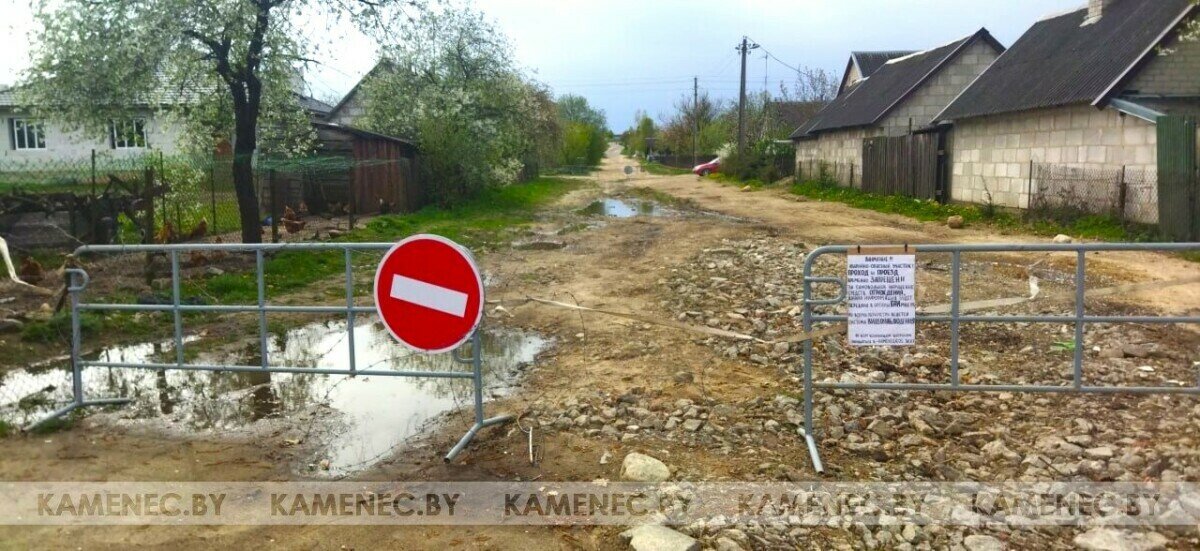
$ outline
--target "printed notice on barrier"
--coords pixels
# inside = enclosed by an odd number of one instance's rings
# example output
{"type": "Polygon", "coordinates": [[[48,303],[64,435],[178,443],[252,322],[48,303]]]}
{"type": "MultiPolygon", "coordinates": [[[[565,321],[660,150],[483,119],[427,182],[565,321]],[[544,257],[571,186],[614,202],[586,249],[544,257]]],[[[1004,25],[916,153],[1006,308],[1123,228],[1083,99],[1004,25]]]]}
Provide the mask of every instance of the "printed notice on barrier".
{"type": "Polygon", "coordinates": [[[848,335],[850,344],[856,346],[901,346],[915,344],[915,255],[865,255],[848,255],[847,296],[849,305],[848,318],[848,335]]]}

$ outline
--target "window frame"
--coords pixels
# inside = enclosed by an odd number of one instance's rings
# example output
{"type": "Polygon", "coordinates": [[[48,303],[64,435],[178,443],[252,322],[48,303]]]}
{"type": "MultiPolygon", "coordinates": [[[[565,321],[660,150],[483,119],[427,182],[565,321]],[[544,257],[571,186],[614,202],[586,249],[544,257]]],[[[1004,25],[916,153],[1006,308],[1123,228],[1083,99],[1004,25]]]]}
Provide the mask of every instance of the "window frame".
{"type": "Polygon", "coordinates": [[[9,124],[11,147],[13,151],[39,151],[47,149],[45,134],[45,125],[43,120],[24,117],[10,117],[9,124]]]}
{"type": "Polygon", "coordinates": [[[129,150],[146,149],[150,147],[148,136],[148,120],[144,117],[134,117],[129,119],[111,120],[109,126],[110,147],[115,150],[129,150]],[[128,127],[132,127],[132,132],[126,133],[128,127]]]}

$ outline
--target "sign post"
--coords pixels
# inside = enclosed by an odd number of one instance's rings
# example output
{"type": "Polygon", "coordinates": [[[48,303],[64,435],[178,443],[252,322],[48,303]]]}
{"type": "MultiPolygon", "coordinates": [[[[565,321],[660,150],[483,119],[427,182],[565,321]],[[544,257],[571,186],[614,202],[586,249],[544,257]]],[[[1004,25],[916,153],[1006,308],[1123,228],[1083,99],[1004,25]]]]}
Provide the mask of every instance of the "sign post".
{"type": "Polygon", "coordinates": [[[441,236],[424,234],[407,237],[385,253],[376,272],[373,291],[377,313],[388,331],[397,341],[416,352],[430,354],[452,352],[456,362],[473,366],[474,424],[445,457],[446,462],[452,461],[482,428],[512,420],[511,414],[485,419],[483,414],[482,343],[480,325],[483,316],[484,292],[482,278],[474,259],[467,249],[441,236]],[[471,357],[462,356],[458,349],[470,339],[471,343],[471,357]]]}

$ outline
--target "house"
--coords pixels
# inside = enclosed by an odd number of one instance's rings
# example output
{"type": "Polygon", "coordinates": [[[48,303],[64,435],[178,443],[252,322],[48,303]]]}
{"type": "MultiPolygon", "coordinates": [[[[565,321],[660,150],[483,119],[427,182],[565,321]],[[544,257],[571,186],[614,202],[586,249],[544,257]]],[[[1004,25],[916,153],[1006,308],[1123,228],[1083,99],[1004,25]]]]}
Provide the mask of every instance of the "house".
{"type": "Polygon", "coordinates": [[[880,137],[903,136],[928,126],[945,107],[1004,51],[1004,47],[984,28],[973,34],[940,47],[896,57],[901,52],[887,52],[876,55],[857,54],[850,59],[843,80],[845,88],[832,102],[789,136],[796,143],[796,162],[801,173],[818,165],[822,176],[836,180],[843,185],[861,186],[863,173],[864,140],[880,137]],[[881,65],[876,62],[887,57],[881,65]]]}
{"type": "MultiPolygon", "coordinates": [[[[1199,16],[1194,0],[1092,0],[1083,8],[1039,20],[935,118],[954,125],[950,149],[952,199],[1025,208],[1033,198],[1047,194],[1040,176],[1054,170],[1067,180],[1096,180],[1091,187],[1117,185],[1134,176],[1142,189],[1120,190],[1131,198],[1120,206],[1123,215],[1142,222],[1157,222],[1156,170],[1159,156],[1156,127],[1159,116],[1178,114],[1200,114],[1200,41],[1176,41],[1180,29],[1199,16]],[[1162,48],[1175,50],[1162,56],[1162,48]]],[[[1085,193],[1099,198],[1110,194],[1104,189],[1061,189],[1053,193],[1085,193]]]]}
{"type": "Polygon", "coordinates": [[[860,51],[851,53],[838,90],[839,96],[849,88],[865,79],[875,72],[890,60],[910,55],[917,52],[905,50],[897,50],[893,51],[860,51]]]}
{"type": "Polygon", "coordinates": [[[140,113],[128,119],[110,122],[106,136],[92,136],[77,130],[68,130],[64,125],[32,117],[19,106],[15,88],[0,89],[0,121],[6,130],[0,160],[17,161],[81,161],[90,158],[94,153],[114,158],[126,158],[140,156],[151,151],[159,151],[169,154],[176,153],[179,135],[179,128],[165,122],[152,105],[146,105],[140,113]]]}

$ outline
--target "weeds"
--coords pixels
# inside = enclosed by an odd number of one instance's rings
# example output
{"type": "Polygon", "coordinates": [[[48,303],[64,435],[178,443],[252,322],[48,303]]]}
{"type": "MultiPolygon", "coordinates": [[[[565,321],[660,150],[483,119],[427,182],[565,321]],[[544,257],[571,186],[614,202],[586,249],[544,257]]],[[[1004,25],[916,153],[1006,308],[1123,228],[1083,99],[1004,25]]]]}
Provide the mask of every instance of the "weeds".
{"type": "Polygon", "coordinates": [[[692,173],[690,169],[680,168],[667,166],[656,162],[643,162],[641,164],[643,169],[650,174],[659,175],[683,175],[692,173]]]}

